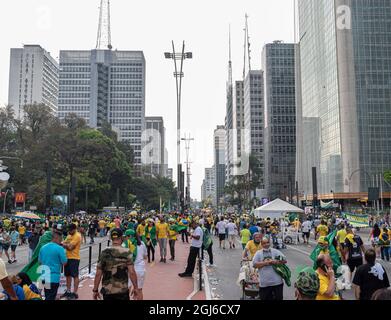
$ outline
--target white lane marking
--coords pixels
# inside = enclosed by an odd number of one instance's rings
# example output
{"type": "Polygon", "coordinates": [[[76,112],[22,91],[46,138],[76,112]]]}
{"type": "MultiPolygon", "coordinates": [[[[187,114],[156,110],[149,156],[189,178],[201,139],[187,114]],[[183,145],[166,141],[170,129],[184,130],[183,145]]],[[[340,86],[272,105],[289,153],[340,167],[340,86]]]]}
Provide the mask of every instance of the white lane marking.
{"type": "Polygon", "coordinates": [[[289,245],[285,245],[288,247],[286,248],[289,248],[293,250],[297,251],[308,256],[312,253],[311,252],[307,252],[303,250],[299,249],[289,245]]]}

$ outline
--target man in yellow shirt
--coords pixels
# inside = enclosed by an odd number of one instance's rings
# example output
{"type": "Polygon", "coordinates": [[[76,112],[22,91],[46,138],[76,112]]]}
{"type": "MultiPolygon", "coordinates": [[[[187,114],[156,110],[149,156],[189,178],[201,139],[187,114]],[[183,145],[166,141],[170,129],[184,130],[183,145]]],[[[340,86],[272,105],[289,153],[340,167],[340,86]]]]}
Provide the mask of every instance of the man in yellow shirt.
{"type": "Polygon", "coordinates": [[[100,237],[104,237],[105,236],[106,226],[106,222],[102,219],[98,222],[100,233],[100,237]]]}
{"type": "Polygon", "coordinates": [[[320,225],[319,224],[317,228],[316,229],[316,235],[320,237],[326,237],[328,234],[328,230],[329,230],[327,226],[327,223],[324,221],[322,221],[320,225]]]}
{"type": "Polygon", "coordinates": [[[26,227],[22,224],[20,224],[18,228],[19,238],[20,236],[20,241],[19,245],[23,245],[25,241],[24,237],[25,239],[26,227]]]}
{"type": "Polygon", "coordinates": [[[254,233],[253,238],[253,240],[248,241],[246,246],[243,252],[243,254],[242,256],[243,260],[252,260],[257,251],[261,250],[262,249],[261,240],[262,235],[259,233],[254,233]]]}
{"type": "Polygon", "coordinates": [[[161,258],[160,262],[166,263],[167,245],[167,241],[169,234],[169,228],[168,224],[164,221],[164,217],[162,215],[159,218],[159,220],[156,224],[156,234],[159,245],[161,258]]]}
{"type": "Polygon", "coordinates": [[[316,262],[317,268],[316,272],[318,276],[320,284],[319,290],[317,295],[316,300],[341,300],[340,296],[336,292],[336,286],[335,275],[333,269],[333,264],[331,259],[328,254],[320,254],[318,257],[316,262]]]}
{"type": "Polygon", "coordinates": [[[145,235],[145,233],[146,223],[144,219],[137,227],[136,231],[140,238],[141,237],[145,235]]]}
{"type": "Polygon", "coordinates": [[[338,243],[338,249],[337,249],[343,263],[347,262],[346,261],[345,255],[344,252],[344,247],[345,241],[347,234],[347,232],[344,225],[342,224],[340,224],[339,229],[336,235],[336,236],[338,243]]]}
{"type": "Polygon", "coordinates": [[[68,231],[68,236],[62,244],[66,251],[66,255],[68,260],[67,264],[65,265],[64,272],[66,279],[67,291],[60,298],[74,299],[78,299],[79,276],[80,254],[81,238],[81,234],[77,230],[77,226],[74,224],[70,224],[68,231]],[[73,278],[73,282],[74,292],[71,292],[72,280],[73,278]]]}

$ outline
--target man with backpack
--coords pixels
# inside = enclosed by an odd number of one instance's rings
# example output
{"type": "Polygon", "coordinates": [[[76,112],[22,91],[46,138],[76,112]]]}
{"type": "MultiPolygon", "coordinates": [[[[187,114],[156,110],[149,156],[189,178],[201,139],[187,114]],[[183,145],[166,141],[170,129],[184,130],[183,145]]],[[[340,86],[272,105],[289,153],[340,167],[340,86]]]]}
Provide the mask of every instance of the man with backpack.
{"type": "Polygon", "coordinates": [[[390,232],[385,225],[384,225],[381,233],[379,237],[379,243],[381,250],[381,258],[382,260],[386,260],[388,263],[390,260],[390,232]]]}
{"type": "Polygon", "coordinates": [[[365,253],[365,248],[362,240],[360,236],[354,233],[352,228],[348,227],[346,230],[346,236],[344,245],[345,249],[345,257],[346,261],[351,273],[350,276],[351,281],[352,275],[356,268],[360,267],[363,263],[363,256],[365,253]]]}

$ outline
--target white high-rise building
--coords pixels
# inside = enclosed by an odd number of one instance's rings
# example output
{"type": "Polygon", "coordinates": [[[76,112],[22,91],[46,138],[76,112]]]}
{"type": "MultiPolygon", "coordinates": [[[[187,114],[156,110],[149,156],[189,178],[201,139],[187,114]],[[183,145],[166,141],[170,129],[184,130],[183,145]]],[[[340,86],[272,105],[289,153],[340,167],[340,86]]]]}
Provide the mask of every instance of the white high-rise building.
{"type": "Polygon", "coordinates": [[[12,48],[10,58],[9,89],[8,102],[13,108],[17,119],[22,120],[24,116],[24,106],[34,104],[43,104],[49,107],[55,115],[57,111],[58,103],[59,67],[55,59],[51,57],[50,53],[38,45],[24,45],[24,48],[12,48]]]}
{"type": "Polygon", "coordinates": [[[142,133],[145,128],[145,59],[142,51],[128,51],[92,50],[88,51],[60,51],[60,82],[58,115],[61,120],[73,113],[85,119],[91,128],[99,128],[104,122],[108,122],[115,128],[119,130],[119,140],[128,142],[133,148],[135,155],[135,161],[137,165],[141,164],[142,133]]]}

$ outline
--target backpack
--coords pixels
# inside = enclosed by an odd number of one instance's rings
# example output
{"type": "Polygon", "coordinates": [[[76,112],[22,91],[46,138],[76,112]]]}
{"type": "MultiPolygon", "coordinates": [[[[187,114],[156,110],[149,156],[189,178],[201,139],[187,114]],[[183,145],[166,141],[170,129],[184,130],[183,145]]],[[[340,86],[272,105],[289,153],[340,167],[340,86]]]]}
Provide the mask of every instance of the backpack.
{"type": "Polygon", "coordinates": [[[212,237],[210,235],[209,230],[204,227],[202,227],[202,229],[204,234],[203,235],[203,245],[205,249],[208,249],[213,243],[212,237]]]}
{"type": "Polygon", "coordinates": [[[389,237],[387,233],[383,233],[380,237],[379,239],[380,245],[386,245],[386,246],[390,245],[390,241],[389,237]]]}

